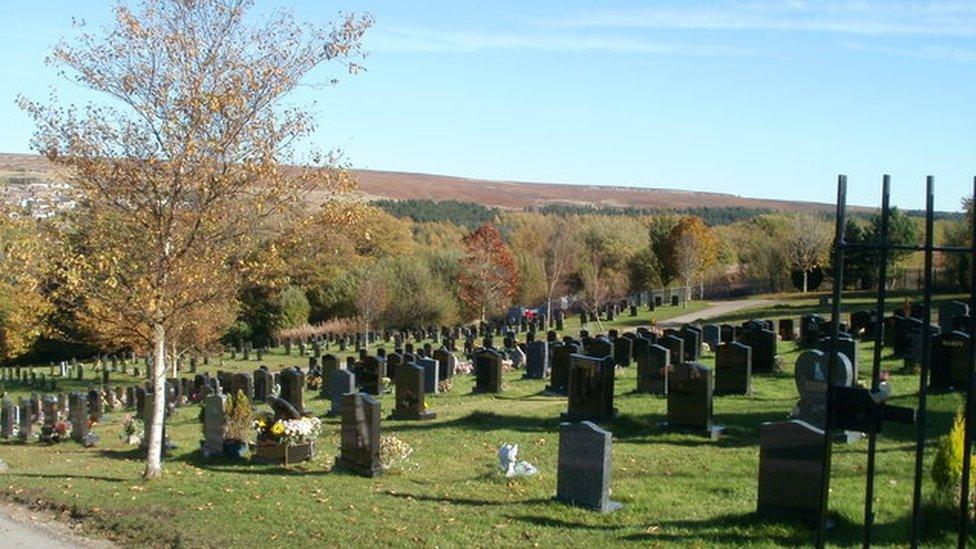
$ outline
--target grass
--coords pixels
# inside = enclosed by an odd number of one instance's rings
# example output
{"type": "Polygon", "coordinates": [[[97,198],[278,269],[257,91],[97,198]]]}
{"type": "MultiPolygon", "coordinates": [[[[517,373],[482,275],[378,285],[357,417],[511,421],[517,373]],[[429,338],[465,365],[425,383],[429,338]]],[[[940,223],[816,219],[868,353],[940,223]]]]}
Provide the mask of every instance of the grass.
{"type": "MultiPolygon", "coordinates": [[[[727,436],[715,443],[694,436],[661,432],[659,425],[667,412],[664,398],[634,394],[636,371],[633,367],[618,371],[616,402],[621,417],[604,426],[614,434],[612,491],[625,508],[607,516],[554,503],[559,413],[565,411],[565,399],[541,395],[545,381],[524,381],[518,371],[506,375],[506,391],[499,395],[473,395],[471,376],[456,377],[452,392],[427,398],[438,419],[428,422],[383,421],[383,434],[394,434],[416,448],[408,466],[373,480],[329,471],[338,449],[338,419],[328,419],[315,461],[288,469],[228,461],[204,461],[197,449],[200,432],[196,406],[182,407],[169,424],[169,435],[179,447],[166,462],[164,479],[140,483],[141,455],[117,439],[120,413],[112,414],[94,430],[102,436],[102,445],[88,450],[72,442],[54,446],[0,443],[0,455],[11,467],[0,479],[0,496],[65,511],[96,533],[130,544],[166,546],[234,546],[409,545],[438,546],[600,546],[632,543],[691,546],[793,546],[811,544],[813,532],[806,524],[761,519],[755,516],[758,462],[758,430],[760,423],[785,419],[797,398],[790,370],[799,352],[792,343],[780,343],[779,350],[787,372],[756,377],[754,395],[715,397],[716,421],[727,426],[727,436]],[[508,481],[495,475],[497,449],[503,442],[520,443],[520,457],[540,467],[539,476],[508,481]]],[[[887,426],[878,443],[875,544],[883,546],[907,544],[914,443],[913,427],[887,426]]],[[[829,543],[848,546],[859,545],[867,443],[835,446],[831,507],[839,518],[829,543]]],[[[929,397],[929,440],[947,431],[962,397],[952,394],[929,397]]],[[[918,376],[893,374],[898,405],[913,405],[918,376]]],[[[952,545],[952,526],[926,530],[925,546],[952,545]]],[[[321,415],[327,408],[327,402],[308,392],[305,404],[321,415]]],[[[264,364],[300,364],[303,358],[272,354],[264,364]]],[[[927,450],[925,494],[933,492],[927,469],[934,451],[927,450]]],[[[666,308],[656,311],[660,320],[687,310],[666,308]]],[[[868,370],[869,345],[861,346],[862,372],[868,370]]],[[[393,408],[392,394],[381,397],[385,417],[393,408]]],[[[894,371],[901,365],[886,354],[884,368],[894,371]]],[[[245,368],[244,363],[225,361],[224,368],[245,368]]],[[[929,523],[940,526],[945,520],[935,515],[929,523]]],[[[579,324],[570,320],[567,327],[574,332],[579,324]]],[[[706,355],[702,361],[711,366],[714,357],[706,355]]]]}

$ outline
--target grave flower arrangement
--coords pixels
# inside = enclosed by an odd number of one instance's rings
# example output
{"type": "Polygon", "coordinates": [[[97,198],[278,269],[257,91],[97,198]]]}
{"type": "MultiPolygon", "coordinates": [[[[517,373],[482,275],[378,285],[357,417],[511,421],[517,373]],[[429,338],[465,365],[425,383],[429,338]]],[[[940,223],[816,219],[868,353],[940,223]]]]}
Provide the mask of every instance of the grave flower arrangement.
{"type": "Polygon", "coordinates": [[[121,431],[119,435],[120,439],[131,445],[139,445],[144,435],[144,426],[143,421],[131,414],[127,414],[122,418],[121,431]]]}
{"type": "Polygon", "coordinates": [[[262,414],[252,424],[255,432],[258,445],[296,445],[311,442],[320,436],[322,429],[321,420],[315,417],[304,417],[297,419],[280,419],[276,420],[272,414],[262,414]]]}
{"type": "Polygon", "coordinates": [[[68,439],[71,434],[71,427],[69,423],[65,421],[57,421],[53,427],[53,431],[50,438],[51,442],[60,442],[68,439]]]}

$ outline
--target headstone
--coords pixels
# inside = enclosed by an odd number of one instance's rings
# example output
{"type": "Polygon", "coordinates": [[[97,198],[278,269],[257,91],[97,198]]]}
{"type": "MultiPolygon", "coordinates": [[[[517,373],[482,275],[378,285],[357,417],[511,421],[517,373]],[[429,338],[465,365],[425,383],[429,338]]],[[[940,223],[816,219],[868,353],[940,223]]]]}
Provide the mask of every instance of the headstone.
{"type": "Polygon", "coordinates": [[[676,335],[684,340],[684,344],[683,348],[684,354],[684,361],[689,362],[695,362],[699,360],[701,352],[702,340],[702,332],[697,328],[690,325],[684,325],[676,335]]]}
{"type": "Polygon", "coordinates": [[[694,432],[716,440],[724,430],[724,427],[713,424],[713,406],[714,376],[713,371],[699,364],[685,362],[672,369],[669,376],[666,429],[694,432]]]}
{"type": "Polygon", "coordinates": [[[605,513],[619,509],[622,504],[610,500],[611,456],[612,435],[590,421],[561,423],[558,458],[557,491],[556,499],[567,504],[591,509],[605,513]]]}
{"type": "Polygon", "coordinates": [[[763,328],[744,330],[739,341],[744,344],[750,347],[752,352],[752,372],[764,374],[778,372],[777,355],[777,335],[771,330],[763,328]]]}
{"type": "Polygon", "coordinates": [[[760,457],[757,513],[765,515],[793,515],[807,520],[817,518],[820,510],[822,467],[824,456],[823,430],[800,420],[782,422],[763,423],[760,428],[760,457]]]}
{"type": "Polygon", "coordinates": [[[209,458],[219,456],[223,454],[224,431],[226,425],[225,408],[225,396],[215,394],[211,394],[203,399],[203,423],[204,439],[201,443],[201,450],[205,458],[209,458]]]}
{"type": "Polygon", "coordinates": [[[426,410],[425,368],[416,364],[403,364],[398,370],[395,382],[395,408],[390,418],[398,420],[428,420],[436,418],[436,413],[426,410]]]}
{"type": "Polygon", "coordinates": [[[565,421],[591,421],[598,422],[611,421],[616,417],[617,411],[614,407],[614,387],[615,375],[614,362],[611,357],[595,357],[577,354],[571,356],[568,390],[568,412],[562,416],[565,421]]]}
{"type": "Polygon", "coordinates": [[[433,352],[433,358],[439,363],[439,369],[438,376],[441,381],[452,379],[456,365],[456,358],[452,352],[445,346],[443,346],[433,352]]]}
{"type": "Polygon", "coordinates": [[[616,365],[622,367],[630,367],[632,356],[632,342],[629,338],[623,337],[618,337],[613,342],[613,358],[616,365]]]}
{"type": "Polygon", "coordinates": [[[751,394],[751,379],[752,357],[751,348],[739,342],[734,342],[721,345],[716,349],[715,366],[715,394],[741,394],[746,395],[751,394]]]}
{"type": "Polygon", "coordinates": [[[361,393],[350,393],[343,396],[341,411],[341,453],[336,462],[337,467],[349,470],[362,476],[371,477],[377,476],[381,472],[380,453],[380,404],[369,395],[361,393]]]}
{"type": "Polygon", "coordinates": [[[795,331],[794,318],[780,318],[778,325],[778,330],[780,338],[784,341],[791,341],[795,340],[796,335],[795,331]]]}
{"type": "Polygon", "coordinates": [[[672,367],[678,365],[683,361],[684,351],[684,339],[675,335],[665,335],[658,343],[668,349],[672,367]]]}
{"type": "Polygon", "coordinates": [[[274,382],[273,377],[269,370],[265,367],[261,367],[253,372],[254,401],[259,402],[264,402],[271,394],[274,382]]]}
{"type": "Polygon", "coordinates": [[[568,394],[569,372],[571,359],[571,355],[579,353],[581,349],[576,343],[555,343],[551,345],[550,360],[550,383],[545,389],[547,393],[563,395],[568,394]]]}
{"type": "Polygon", "coordinates": [[[280,374],[280,378],[279,382],[281,387],[280,398],[288,402],[301,414],[305,414],[305,408],[303,402],[303,391],[305,383],[305,374],[297,368],[293,367],[283,370],[280,374]]]}
{"type": "MultiPolygon", "coordinates": [[[[646,393],[663,396],[667,394],[668,382],[668,375],[671,368],[671,362],[670,351],[664,346],[648,343],[646,355],[637,357],[637,392],[646,393]]],[[[642,338],[645,341],[650,341],[642,338]]]]}
{"type": "Polygon", "coordinates": [[[547,341],[533,341],[526,346],[526,372],[523,377],[526,379],[543,379],[548,368],[549,356],[549,345],[547,341]]]}
{"type": "Polygon", "coordinates": [[[0,403],[0,438],[9,439],[13,437],[15,432],[15,428],[17,424],[16,415],[16,407],[12,401],[8,399],[3,399],[0,403]]]}
{"type": "Polygon", "coordinates": [[[702,339],[704,343],[708,345],[710,349],[714,352],[715,350],[721,342],[720,326],[712,324],[707,324],[702,327],[702,339]]]}
{"type": "MultiPolygon", "coordinates": [[[[837,346],[837,351],[846,356],[851,364],[855,381],[859,378],[858,357],[858,341],[850,337],[838,337],[837,346]]],[[[827,337],[822,339],[818,342],[817,349],[828,355],[832,347],[832,343],[831,338],[827,337]]]]}
{"type": "MultiPolygon", "coordinates": [[[[796,361],[794,369],[794,379],[799,395],[799,400],[791,415],[791,419],[798,419],[819,429],[823,429],[825,425],[827,374],[830,360],[828,354],[818,350],[809,350],[800,354],[796,361]]],[[[853,385],[854,379],[852,368],[850,363],[845,355],[838,353],[834,371],[834,386],[849,387],[853,385]]],[[[840,442],[851,442],[861,437],[853,433],[836,433],[832,435],[840,442]]]]}
{"type": "Polygon", "coordinates": [[[500,354],[492,349],[483,349],[476,353],[473,360],[474,364],[475,382],[474,392],[479,393],[497,393],[502,392],[502,360],[500,354]]]}
{"type": "Polygon", "coordinates": [[[417,360],[416,364],[422,368],[424,373],[424,389],[426,394],[437,394],[439,391],[439,365],[438,361],[432,358],[425,357],[417,360]]]}
{"type": "Polygon", "coordinates": [[[952,331],[940,335],[934,338],[932,350],[931,373],[929,389],[934,391],[965,390],[969,377],[968,373],[969,369],[970,337],[967,333],[959,331],[952,331]]]}
{"type": "Polygon", "coordinates": [[[68,397],[69,413],[69,419],[71,426],[71,438],[77,442],[82,442],[88,434],[88,405],[85,394],[80,392],[71,392],[68,397]]]}
{"type": "Polygon", "coordinates": [[[337,369],[330,372],[329,376],[328,385],[331,395],[330,411],[328,415],[339,415],[341,412],[342,401],[346,394],[351,393],[355,393],[355,375],[350,371],[343,369],[337,369]]]}
{"type": "Polygon", "coordinates": [[[381,390],[381,382],[382,378],[386,377],[386,361],[380,361],[378,357],[372,356],[366,356],[362,361],[362,365],[357,376],[357,380],[363,392],[374,395],[380,394],[381,390]]]}
{"type": "Polygon", "coordinates": [[[945,302],[940,305],[938,310],[939,320],[939,327],[942,332],[949,332],[955,329],[955,318],[969,315],[969,307],[967,303],[955,300],[953,301],[945,302]]]}

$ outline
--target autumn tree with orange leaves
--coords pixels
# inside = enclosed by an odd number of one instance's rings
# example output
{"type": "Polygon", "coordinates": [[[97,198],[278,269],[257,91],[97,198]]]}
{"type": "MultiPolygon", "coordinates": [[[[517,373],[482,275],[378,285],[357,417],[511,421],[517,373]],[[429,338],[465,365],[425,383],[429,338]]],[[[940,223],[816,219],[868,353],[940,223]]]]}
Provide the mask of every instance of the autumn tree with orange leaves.
{"type": "Polygon", "coordinates": [[[462,260],[462,268],[459,278],[460,298],[470,311],[478,315],[481,321],[485,321],[488,316],[499,313],[510,304],[517,288],[518,272],[514,258],[497,228],[489,222],[465,236],[462,242],[467,253],[462,260]]]}
{"type": "Polygon", "coordinates": [[[263,267],[247,258],[271,224],[293,219],[304,194],[313,189],[343,190],[350,178],[323,157],[299,161],[294,146],[315,130],[309,109],[282,102],[313,69],[337,60],[349,71],[357,72],[363,34],[373,21],[367,16],[347,15],[328,25],[306,25],[284,11],[252,22],[253,0],[144,0],[137,6],[117,5],[112,25],[96,33],[82,29],[74,41],[57,44],[49,60],[71,81],[84,87],[92,102],[78,106],[52,98],[48,104],[21,98],[18,103],[37,121],[33,147],[63,169],[78,204],[69,219],[71,255],[64,265],[71,288],[84,297],[85,315],[101,338],[152,354],[153,416],[147,421],[148,452],[144,478],[160,476],[167,353],[177,338],[209,338],[231,315],[225,314],[243,277],[263,267]],[[313,165],[303,169],[286,169],[285,164],[313,165]]]}
{"type": "Polygon", "coordinates": [[[690,216],[681,219],[670,231],[667,240],[665,260],[669,269],[674,273],[684,282],[687,300],[691,299],[691,288],[694,283],[702,284],[706,270],[716,263],[718,251],[718,241],[710,229],[700,217],[690,216]]]}

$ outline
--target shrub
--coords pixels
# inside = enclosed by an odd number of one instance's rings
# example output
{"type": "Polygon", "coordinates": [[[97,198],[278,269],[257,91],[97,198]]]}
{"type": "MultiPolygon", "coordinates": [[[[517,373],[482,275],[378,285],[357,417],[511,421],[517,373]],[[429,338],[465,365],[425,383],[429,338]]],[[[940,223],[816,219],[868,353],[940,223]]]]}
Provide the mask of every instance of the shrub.
{"type": "Polygon", "coordinates": [[[279,297],[280,318],[278,323],[281,328],[287,329],[302,326],[308,323],[311,307],[304,291],[297,287],[292,286],[284,290],[279,297]]]}
{"type": "Polygon", "coordinates": [[[245,442],[249,440],[252,429],[251,417],[253,412],[249,398],[239,389],[235,395],[229,395],[225,403],[225,416],[224,439],[245,442]]]}
{"type": "MultiPolygon", "coordinates": [[[[958,506],[959,489],[962,473],[963,454],[964,450],[965,422],[961,409],[956,415],[953,425],[949,433],[939,439],[931,471],[932,477],[936,485],[938,498],[941,502],[951,502],[952,507],[958,506]]],[[[971,471],[971,485],[976,478],[976,474],[971,471]]]]}

